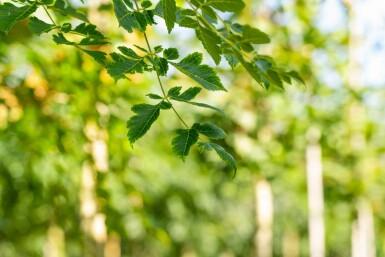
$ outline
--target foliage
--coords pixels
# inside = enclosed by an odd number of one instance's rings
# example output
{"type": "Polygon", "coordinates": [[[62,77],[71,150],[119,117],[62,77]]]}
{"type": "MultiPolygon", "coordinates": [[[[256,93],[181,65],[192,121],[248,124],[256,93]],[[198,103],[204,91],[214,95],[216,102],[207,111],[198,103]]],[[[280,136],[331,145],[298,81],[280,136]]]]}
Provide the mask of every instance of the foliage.
{"type": "MultiPolygon", "coordinates": [[[[120,53],[114,52],[108,54],[99,47],[109,43],[107,38],[90,22],[86,15],[75,9],[65,0],[15,1],[19,4],[6,3],[0,6],[0,31],[8,32],[11,27],[16,23],[30,17],[29,24],[31,32],[37,35],[53,31],[53,41],[60,45],[70,45],[75,47],[92,58],[107,69],[109,75],[117,81],[121,79],[128,79],[127,74],[141,74],[145,72],[155,72],[163,95],[159,96],[153,93],[148,94],[149,97],[161,100],[157,105],[142,104],[133,105],[132,110],[136,115],[130,118],[127,124],[129,141],[132,144],[146,133],[157,119],[161,110],[172,110],[177,116],[186,130],[176,129],[177,136],[172,141],[174,152],[183,159],[188,155],[190,148],[199,141],[206,146],[206,150],[215,149],[221,159],[227,162],[236,170],[235,159],[221,147],[201,140],[197,134],[201,133],[193,126],[188,125],[174,107],[172,101],[177,101],[222,112],[221,110],[206,103],[190,102],[198,93],[197,88],[187,89],[184,93],[177,95],[181,89],[174,89],[171,95],[166,93],[161,77],[167,76],[170,65],[192,79],[200,86],[209,91],[227,91],[215,70],[206,64],[202,64],[203,58],[202,53],[194,52],[177,61],[179,57],[178,49],[172,47],[165,50],[161,44],[153,48],[150,44],[146,32],[148,28],[156,24],[154,15],[164,19],[168,33],[171,33],[176,25],[193,30],[207,52],[218,66],[224,56],[231,68],[241,64],[260,85],[267,89],[273,86],[283,89],[283,83],[291,84],[292,79],[304,83],[297,73],[277,66],[272,58],[261,55],[256,51],[255,45],[266,44],[270,42],[268,35],[256,28],[234,22],[232,19],[223,20],[217,11],[233,13],[239,13],[246,6],[242,0],[186,0],[187,8],[178,7],[175,0],[159,0],[156,5],[151,1],[123,0],[113,0],[114,11],[119,24],[129,33],[136,31],[142,32],[146,42],[146,46],[136,46],[137,50],[122,46],[118,47],[120,53]],[[51,11],[80,20],[80,24],[73,28],[72,23],[54,21],[50,14],[51,11]],[[48,15],[50,22],[46,22],[33,15],[39,9],[43,9],[48,15]],[[77,40],[72,40],[71,35],[78,35],[77,40]]],[[[224,135],[214,129],[210,138],[218,138],[224,135]]]]}

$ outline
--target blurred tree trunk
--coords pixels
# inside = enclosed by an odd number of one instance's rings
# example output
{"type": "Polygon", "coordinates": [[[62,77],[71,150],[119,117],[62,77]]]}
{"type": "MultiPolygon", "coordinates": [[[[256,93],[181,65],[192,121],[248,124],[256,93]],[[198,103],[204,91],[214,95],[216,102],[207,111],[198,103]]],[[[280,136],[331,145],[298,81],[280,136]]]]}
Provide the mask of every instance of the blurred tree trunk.
{"type": "Polygon", "coordinates": [[[255,188],[256,199],[257,227],[256,242],[257,252],[257,257],[272,257],[273,247],[272,241],[273,235],[272,227],[273,223],[273,197],[270,184],[266,180],[261,180],[256,183],[255,188]]]}
{"type": "MultiPolygon", "coordinates": [[[[357,94],[362,94],[364,83],[362,71],[362,60],[360,59],[364,36],[363,26],[359,22],[358,16],[360,11],[359,2],[355,0],[344,1],[349,9],[349,74],[349,87],[357,94]]],[[[372,209],[368,200],[364,196],[359,198],[357,209],[357,219],[352,224],[352,257],[375,257],[375,248],[374,229],[372,209]]],[[[355,99],[350,103],[349,110],[349,125],[351,132],[350,142],[353,155],[359,160],[365,158],[365,153],[367,148],[366,135],[366,109],[361,100],[355,99]]],[[[361,183],[365,183],[365,175],[371,170],[365,170],[365,165],[356,165],[355,171],[361,179],[361,183]]]]}
{"type": "Polygon", "coordinates": [[[321,147],[318,142],[320,137],[320,131],[314,128],[310,128],[307,135],[309,143],[306,152],[307,176],[308,203],[309,213],[309,231],[310,253],[310,257],[325,257],[325,243],[324,212],[323,184],[322,163],[322,152],[321,147]]]}

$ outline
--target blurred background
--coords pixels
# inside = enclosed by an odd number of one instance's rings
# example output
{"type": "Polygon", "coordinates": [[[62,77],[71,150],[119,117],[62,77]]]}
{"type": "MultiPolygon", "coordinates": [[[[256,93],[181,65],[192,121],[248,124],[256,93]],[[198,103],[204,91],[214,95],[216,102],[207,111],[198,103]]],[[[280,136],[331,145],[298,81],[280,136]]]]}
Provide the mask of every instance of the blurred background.
{"type": "MultiPolygon", "coordinates": [[[[26,21],[18,23],[7,36],[0,35],[0,257],[32,256],[59,257],[69,256],[142,257],[168,256],[173,257],[270,257],[274,256],[295,257],[303,256],[364,257],[385,256],[385,72],[385,3],[381,0],[245,0],[247,7],[237,19],[261,29],[271,36],[272,43],[257,49],[260,53],[273,56],[279,64],[296,69],[306,81],[307,86],[287,87],[286,91],[264,90],[240,67],[231,72],[224,60],[218,68],[222,80],[229,92],[202,94],[202,99],[224,109],[229,117],[221,117],[211,112],[176,106],[187,120],[210,121],[220,125],[229,134],[223,145],[237,158],[239,170],[235,179],[231,179],[232,171],[213,154],[200,155],[195,148],[184,163],[171,152],[172,132],[181,125],[175,117],[161,117],[146,136],[131,147],[126,137],[125,123],[132,114],[130,109],[133,104],[148,101],[144,95],[158,90],[154,74],[130,76],[131,81],[114,82],[100,65],[70,46],[56,46],[47,34],[37,37],[30,34],[26,21]]],[[[118,26],[109,1],[87,0],[85,6],[75,2],[113,43],[102,50],[111,51],[120,45],[144,45],[141,33],[127,34],[118,26]]],[[[159,24],[148,32],[153,45],[178,46],[183,55],[200,46],[192,32],[177,28],[169,38],[162,22],[158,19],[159,24]]],[[[195,86],[192,81],[171,70],[165,86],[195,86]]],[[[46,19],[42,11],[39,17],[46,19]]]]}

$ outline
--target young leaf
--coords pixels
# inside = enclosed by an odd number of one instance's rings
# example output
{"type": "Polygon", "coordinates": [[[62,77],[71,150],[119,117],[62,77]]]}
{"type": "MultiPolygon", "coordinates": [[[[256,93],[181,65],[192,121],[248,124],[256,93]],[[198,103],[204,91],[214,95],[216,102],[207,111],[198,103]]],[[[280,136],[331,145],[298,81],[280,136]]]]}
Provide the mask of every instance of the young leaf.
{"type": "Polygon", "coordinates": [[[174,27],[176,20],[176,14],[177,8],[175,0],[162,0],[163,17],[165,21],[167,27],[168,33],[172,33],[171,32],[174,27]]]}
{"type": "Polygon", "coordinates": [[[7,33],[12,26],[19,21],[23,20],[36,11],[37,7],[37,2],[35,2],[31,5],[27,5],[19,7],[16,6],[10,3],[5,3],[1,5],[0,6],[0,31],[7,33]]]}
{"type": "Polygon", "coordinates": [[[200,142],[199,141],[198,146],[199,151],[203,152],[206,151],[210,151],[213,149],[214,149],[220,158],[233,168],[235,172],[234,175],[235,176],[236,175],[237,167],[236,161],[234,157],[230,154],[221,146],[217,144],[213,143],[204,142],[200,142]]]}
{"type": "Polygon", "coordinates": [[[187,102],[193,99],[201,92],[202,88],[198,87],[193,87],[188,89],[181,94],[175,95],[171,96],[171,99],[184,102],[187,102]]]}
{"type": "Polygon", "coordinates": [[[138,59],[133,57],[132,55],[133,51],[128,50],[128,48],[124,47],[119,47],[119,50],[124,54],[112,53],[109,55],[113,58],[113,62],[108,64],[107,67],[107,72],[116,80],[118,80],[122,78],[126,78],[125,75],[127,73],[131,74],[138,73],[142,73],[148,68],[146,63],[143,60],[143,58],[138,59]]]}
{"type": "Polygon", "coordinates": [[[242,10],[245,6],[244,2],[241,0],[207,0],[206,4],[211,6],[214,8],[224,12],[237,12],[242,10]]]}
{"type": "Polygon", "coordinates": [[[204,47],[208,52],[214,61],[217,65],[219,64],[221,60],[221,55],[220,57],[221,51],[219,44],[221,43],[221,39],[213,32],[201,26],[197,26],[199,27],[195,30],[197,37],[202,43],[204,47]]]}
{"type": "Polygon", "coordinates": [[[202,54],[196,52],[187,56],[178,63],[169,62],[180,71],[199,83],[203,87],[210,91],[214,91],[218,90],[227,91],[222,84],[219,78],[213,69],[207,65],[201,65],[202,59],[202,54]]]}
{"type": "Polygon", "coordinates": [[[129,119],[127,123],[128,132],[127,135],[130,142],[132,144],[140,138],[149,130],[151,126],[156,120],[159,116],[161,109],[167,109],[172,108],[170,104],[164,101],[163,101],[156,105],[142,104],[134,105],[131,110],[136,114],[129,119]]]}
{"type": "Polygon", "coordinates": [[[179,157],[183,159],[184,161],[184,157],[188,155],[189,153],[190,148],[198,141],[199,135],[197,131],[193,128],[191,129],[179,129],[175,132],[178,134],[172,141],[173,150],[177,155],[179,157]]]}
{"type": "Polygon", "coordinates": [[[40,34],[48,32],[51,30],[55,27],[55,25],[46,23],[35,17],[30,17],[29,22],[29,26],[32,33],[36,35],[40,35],[40,34]]]}
{"type": "Polygon", "coordinates": [[[133,29],[137,29],[143,31],[141,28],[139,23],[137,19],[134,15],[133,12],[128,9],[128,7],[133,8],[132,3],[128,0],[113,0],[114,10],[116,16],[120,25],[121,26],[130,33],[133,32],[133,29]]]}
{"type": "Polygon", "coordinates": [[[224,139],[226,137],[226,133],[220,128],[213,124],[209,123],[202,123],[204,124],[195,123],[193,126],[199,133],[204,135],[214,140],[224,139]]]}

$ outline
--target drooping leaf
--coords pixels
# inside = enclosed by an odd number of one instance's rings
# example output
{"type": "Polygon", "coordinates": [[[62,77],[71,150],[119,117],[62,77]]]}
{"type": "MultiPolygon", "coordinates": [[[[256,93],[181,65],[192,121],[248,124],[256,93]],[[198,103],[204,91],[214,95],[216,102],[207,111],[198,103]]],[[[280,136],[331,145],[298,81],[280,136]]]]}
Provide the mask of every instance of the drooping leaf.
{"type": "Polygon", "coordinates": [[[39,35],[43,33],[46,33],[55,28],[55,25],[46,23],[43,21],[35,17],[30,17],[29,22],[29,26],[32,33],[36,35],[39,35]]]}
{"type": "Polygon", "coordinates": [[[221,39],[213,32],[201,26],[198,26],[195,31],[198,39],[201,41],[204,47],[217,65],[219,64],[221,60],[221,55],[220,57],[221,51],[219,44],[221,43],[221,39]]]}
{"type": "Polygon", "coordinates": [[[196,102],[186,102],[188,103],[195,106],[206,108],[216,111],[217,113],[223,116],[227,116],[225,112],[222,110],[216,107],[214,107],[210,105],[204,103],[196,102]]]}
{"type": "Polygon", "coordinates": [[[23,20],[36,11],[37,7],[37,2],[32,3],[34,4],[18,7],[10,3],[5,3],[1,5],[0,6],[0,31],[7,33],[13,25],[19,21],[23,20]]]}
{"type": "Polygon", "coordinates": [[[213,69],[207,65],[201,64],[202,60],[202,54],[196,52],[187,56],[180,61],[182,62],[176,63],[170,62],[174,67],[194,80],[200,84],[200,85],[208,90],[213,91],[219,90],[226,91],[219,78],[213,69]]]}
{"type": "Polygon", "coordinates": [[[206,3],[206,4],[211,6],[214,8],[224,12],[237,12],[242,10],[245,6],[244,2],[241,0],[207,0],[206,3]]]}
{"type": "Polygon", "coordinates": [[[116,16],[121,27],[122,27],[130,33],[133,32],[133,29],[137,29],[143,31],[137,19],[131,10],[127,9],[130,7],[131,9],[133,8],[132,3],[128,0],[113,0],[114,10],[116,16]]]}
{"type": "Polygon", "coordinates": [[[94,60],[103,65],[105,65],[106,57],[106,53],[100,51],[96,51],[90,50],[82,49],[82,51],[93,58],[94,60]]]}
{"type": "Polygon", "coordinates": [[[199,137],[199,133],[193,128],[189,129],[179,129],[176,131],[177,135],[172,141],[173,150],[177,155],[179,157],[183,159],[184,161],[184,157],[188,155],[191,147],[197,142],[199,137]]]}
{"type": "Polygon", "coordinates": [[[126,78],[125,74],[143,73],[149,66],[144,62],[143,58],[133,58],[132,51],[128,50],[128,48],[124,47],[119,47],[119,50],[124,54],[115,53],[115,52],[110,54],[113,60],[114,61],[107,65],[107,72],[116,80],[123,79],[121,78],[126,78]]]}
{"type": "Polygon", "coordinates": [[[170,104],[162,100],[158,105],[143,104],[139,104],[132,107],[132,111],[136,114],[129,119],[127,123],[128,132],[127,135],[130,142],[132,144],[144,135],[150,128],[152,124],[156,121],[159,116],[161,109],[167,109],[172,108],[170,104]]]}
{"type": "Polygon", "coordinates": [[[174,27],[176,20],[176,13],[177,9],[176,2],[175,0],[162,0],[163,17],[165,21],[167,27],[168,33],[172,33],[171,32],[174,27]]]}
{"type": "Polygon", "coordinates": [[[156,99],[159,100],[164,98],[162,97],[160,97],[162,96],[155,94],[152,93],[145,95],[152,99],[156,99]]]}
{"type": "Polygon", "coordinates": [[[306,84],[304,80],[302,78],[298,73],[297,71],[290,71],[285,74],[287,74],[292,78],[298,82],[304,85],[306,84]]]}
{"type": "Polygon", "coordinates": [[[199,123],[195,123],[193,126],[199,133],[204,135],[212,139],[216,140],[223,139],[226,137],[226,133],[220,128],[213,124],[209,123],[205,123],[201,124],[199,123]]]}
{"type": "Polygon", "coordinates": [[[198,146],[199,151],[203,152],[206,151],[210,151],[213,149],[215,150],[219,157],[234,169],[234,177],[236,174],[237,168],[237,164],[235,158],[229,153],[221,146],[217,144],[213,143],[205,142],[200,142],[199,141],[198,146]]]}
{"type": "Polygon", "coordinates": [[[202,88],[198,87],[193,87],[188,89],[181,94],[175,95],[171,96],[171,99],[179,101],[187,102],[193,99],[201,92],[202,88]]]}

